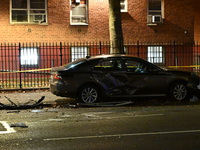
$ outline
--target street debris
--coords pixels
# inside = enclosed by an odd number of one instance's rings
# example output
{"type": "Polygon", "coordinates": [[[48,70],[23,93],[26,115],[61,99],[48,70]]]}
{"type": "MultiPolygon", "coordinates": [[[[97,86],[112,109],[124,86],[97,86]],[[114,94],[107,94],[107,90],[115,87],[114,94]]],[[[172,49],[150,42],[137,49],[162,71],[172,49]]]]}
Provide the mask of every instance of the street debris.
{"type": "Polygon", "coordinates": [[[4,97],[12,104],[4,104],[0,102],[0,109],[14,110],[19,109],[29,109],[43,106],[42,100],[43,101],[45,97],[46,96],[42,96],[38,101],[32,100],[29,101],[25,103],[21,104],[17,104],[15,103],[7,97],[5,95],[4,97]]]}
{"type": "Polygon", "coordinates": [[[39,113],[44,112],[44,110],[31,110],[32,113],[39,113]]]}
{"type": "Polygon", "coordinates": [[[39,109],[41,110],[32,110],[29,112],[36,113],[49,112],[59,112],[59,109],[41,109],[43,110],[39,109]]]}
{"type": "Polygon", "coordinates": [[[48,119],[48,121],[53,121],[57,122],[61,122],[65,119],[48,119]]]}
{"type": "Polygon", "coordinates": [[[199,97],[195,95],[190,99],[190,102],[198,102],[199,101],[199,97]]]}
{"type": "Polygon", "coordinates": [[[17,113],[17,114],[21,111],[17,110],[14,110],[16,111],[9,111],[6,113],[17,113]]]}
{"type": "Polygon", "coordinates": [[[9,124],[10,127],[16,127],[27,128],[29,127],[25,124],[27,123],[12,123],[14,124],[9,124]]]}
{"type": "Polygon", "coordinates": [[[78,106],[82,106],[95,107],[112,107],[121,106],[128,105],[134,103],[131,101],[119,101],[115,102],[108,102],[94,103],[77,103],[78,106]]]}

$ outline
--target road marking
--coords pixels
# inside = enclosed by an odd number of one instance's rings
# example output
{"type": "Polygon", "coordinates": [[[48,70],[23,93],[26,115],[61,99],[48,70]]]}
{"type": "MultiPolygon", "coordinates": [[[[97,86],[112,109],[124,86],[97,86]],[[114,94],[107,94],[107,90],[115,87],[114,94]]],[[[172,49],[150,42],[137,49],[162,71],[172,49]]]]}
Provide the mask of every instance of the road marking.
{"type": "Polygon", "coordinates": [[[0,122],[4,127],[7,131],[0,131],[0,134],[4,134],[15,133],[16,132],[13,128],[12,129],[6,121],[0,121],[0,122]]]}
{"type": "Polygon", "coordinates": [[[195,133],[200,132],[200,130],[185,130],[181,131],[172,131],[160,132],[156,132],[142,133],[138,133],[126,134],[122,134],[108,135],[104,135],[90,136],[86,136],[72,137],[60,138],[56,138],[42,139],[45,141],[54,141],[69,140],[84,139],[100,138],[104,138],[119,137],[137,136],[153,135],[157,135],[172,134],[176,134],[191,133],[195,133]]]}
{"type": "MultiPolygon", "coordinates": [[[[114,117],[110,116],[112,117],[103,116],[102,118],[108,119],[107,118],[113,119],[124,118],[132,118],[147,117],[162,116],[165,114],[154,114],[140,115],[129,114],[126,116],[120,116],[114,117]]],[[[81,116],[84,115],[82,116],[91,117],[101,117],[101,116],[97,114],[97,115],[94,113],[89,113],[91,114],[88,113],[86,114],[81,114],[81,116]]],[[[72,115],[70,117],[74,117],[72,115]]],[[[68,118],[69,116],[70,115],[67,116],[68,118]]]]}
{"type": "Polygon", "coordinates": [[[148,115],[136,115],[130,116],[132,115],[127,116],[123,116],[111,117],[104,117],[98,116],[96,116],[100,118],[98,118],[97,119],[101,118],[104,119],[117,119],[121,118],[119,119],[124,118],[134,118],[147,117],[161,116],[165,115],[163,114],[150,114],[148,115]]]}
{"type": "MultiPolygon", "coordinates": [[[[127,116],[120,116],[120,118],[127,117],[132,117],[136,118],[139,117],[137,118],[142,117],[150,117],[159,116],[163,116],[165,114],[149,114],[147,115],[141,115],[127,116]]],[[[117,117],[116,116],[116,118],[117,118],[117,117]]]]}

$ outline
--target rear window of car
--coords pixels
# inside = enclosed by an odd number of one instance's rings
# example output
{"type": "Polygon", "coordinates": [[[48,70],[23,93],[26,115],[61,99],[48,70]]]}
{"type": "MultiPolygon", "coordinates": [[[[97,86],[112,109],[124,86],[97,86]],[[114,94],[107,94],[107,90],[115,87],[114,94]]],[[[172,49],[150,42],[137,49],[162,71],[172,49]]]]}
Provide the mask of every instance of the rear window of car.
{"type": "Polygon", "coordinates": [[[78,59],[78,60],[71,62],[65,65],[64,66],[64,67],[69,68],[73,68],[77,66],[86,62],[88,61],[85,59],[78,59]]]}

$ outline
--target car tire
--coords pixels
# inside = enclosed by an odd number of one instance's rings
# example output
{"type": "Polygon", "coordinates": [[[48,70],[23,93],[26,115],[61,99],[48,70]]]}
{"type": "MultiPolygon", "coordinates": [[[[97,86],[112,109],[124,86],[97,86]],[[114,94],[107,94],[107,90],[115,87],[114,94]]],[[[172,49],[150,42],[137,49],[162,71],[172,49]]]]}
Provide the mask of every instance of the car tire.
{"type": "Polygon", "coordinates": [[[176,82],[178,83],[175,83],[171,86],[170,91],[170,97],[172,100],[181,101],[187,100],[188,96],[188,89],[185,83],[181,82],[176,82]]]}
{"type": "Polygon", "coordinates": [[[80,102],[87,103],[94,103],[99,101],[101,96],[100,95],[99,89],[95,86],[91,85],[87,85],[85,86],[84,86],[80,89],[78,98],[80,102]]]}

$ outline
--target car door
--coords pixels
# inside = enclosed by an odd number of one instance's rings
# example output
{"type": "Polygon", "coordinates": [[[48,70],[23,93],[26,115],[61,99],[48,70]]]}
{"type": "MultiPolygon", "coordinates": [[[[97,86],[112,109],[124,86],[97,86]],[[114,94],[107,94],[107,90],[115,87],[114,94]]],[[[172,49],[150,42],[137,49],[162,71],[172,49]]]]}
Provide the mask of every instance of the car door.
{"type": "Polygon", "coordinates": [[[128,81],[127,78],[126,72],[121,59],[119,58],[107,58],[102,60],[97,64],[95,65],[92,71],[93,76],[97,83],[99,83],[103,88],[107,96],[113,96],[120,95],[124,95],[123,90],[124,85],[126,85],[128,81]]]}
{"type": "Polygon", "coordinates": [[[170,79],[169,80],[170,75],[161,69],[147,62],[140,59],[135,59],[131,58],[129,59],[125,59],[126,71],[128,81],[126,87],[127,91],[127,95],[136,96],[163,96],[166,94],[170,79]]]}

